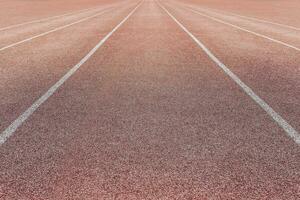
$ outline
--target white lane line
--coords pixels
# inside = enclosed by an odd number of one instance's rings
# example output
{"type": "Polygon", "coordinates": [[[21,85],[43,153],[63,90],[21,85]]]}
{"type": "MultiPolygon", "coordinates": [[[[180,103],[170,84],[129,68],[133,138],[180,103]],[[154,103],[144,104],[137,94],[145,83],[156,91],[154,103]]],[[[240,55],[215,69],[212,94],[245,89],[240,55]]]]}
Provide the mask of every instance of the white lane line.
{"type": "Polygon", "coordinates": [[[132,15],[143,2],[142,0],[128,15],[103,38],[91,51],[74,66],[59,80],[45,93],[38,99],[24,112],[12,123],[0,134],[0,145],[1,145],[6,142],[8,138],[12,136],[19,127],[38,109],[48,98],[52,96],[55,91],[59,88],[87,61],[111,36],[118,28],[122,26],[122,24],[126,22],[128,18],[132,15]]]}
{"type": "Polygon", "coordinates": [[[110,8],[103,11],[94,15],[87,17],[86,17],[82,19],[66,25],[58,27],[49,31],[36,35],[20,41],[16,42],[0,48],[0,52],[12,47],[16,46],[21,44],[32,40],[49,34],[66,28],[77,24],[88,20],[92,18],[94,18],[107,12],[113,9],[114,8],[110,8]]]}
{"type": "Polygon", "coordinates": [[[217,65],[219,67],[237,84],[241,87],[246,94],[247,94],[277,123],[286,133],[289,136],[298,144],[300,144],[300,134],[284,119],[275,111],[262,99],[248,86],[224,64],[201,42],[186,28],[163,6],[158,2],[159,6],[181,27],[197,44],[217,65]]]}
{"type": "Polygon", "coordinates": [[[40,20],[35,20],[27,22],[16,24],[0,28],[0,31],[8,30],[14,28],[30,24],[43,22],[58,18],[66,16],[75,14],[84,13],[94,9],[97,9],[95,8],[87,8],[89,9],[85,9],[77,11],[67,13],[60,15],[53,16],[45,18],[39,19],[40,20]]]}
{"type": "MultiPolygon", "coordinates": [[[[246,16],[230,12],[226,11],[223,11],[215,9],[205,9],[201,8],[201,10],[205,10],[205,11],[217,14],[221,14],[220,12],[227,14],[227,16],[230,15],[246,19],[259,22],[270,24],[278,26],[285,28],[287,28],[299,31],[300,29],[300,28],[293,26],[288,25],[280,23],[268,21],[266,20],[260,19],[253,17],[246,16]],[[214,10],[219,12],[214,12],[210,10],[214,10]]],[[[192,9],[190,6],[188,7],[192,9]]]]}
{"type": "Polygon", "coordinates": [[[279,40],[272,38],[262,34],[258,33],[255,32],[238,26],[230,23],[211,16],[207,15],[196,10],[190,8],[184,7],[184,8],[193,12],[197,14],[205,17],[220,23],[230,26],[243,31],[254,35],[271,41],[285,46],[293,49],[297,51],[300,51],[300,48],[297,47],[279,40]]]}

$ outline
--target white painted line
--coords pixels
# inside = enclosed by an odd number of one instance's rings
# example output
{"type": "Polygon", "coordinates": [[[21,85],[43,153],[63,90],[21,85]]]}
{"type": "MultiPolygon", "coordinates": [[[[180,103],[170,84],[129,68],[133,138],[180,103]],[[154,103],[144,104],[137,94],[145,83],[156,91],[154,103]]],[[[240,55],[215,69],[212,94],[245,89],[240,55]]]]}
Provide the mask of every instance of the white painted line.
{"type": "MultiPolygon", "coordinates": [[[[230,15],[242,18],[247,19],[254,21],[270,24],[278,26],[285,28],[287,28],[299,31],[300,29],[300,28],[293,26],[288,25],[280,23],[268,21],[266,20],[260,19],[253,17],[246,16],[230,12],[226,11],[223,11],[215,9],[205,9],[201,8],[201,10],[205,10],[205,11],[217,14],[221,14],[219,13],[218,12],[220,12],[227,14],[227,16],[230,15]],[[212,10],[219,11],[217,12],[216,12],[210,11],[212,10]]],[[[190,7],[189,7],[189,8],[193,9],[190,7]]]]}
{"type": "Polygon", "coordinates": [[[90,9],[85,9],[73,12],[66,13],[61,15],[52,16],[50,17],[44,18],[37,20],[35,20],[27,22],[16,24],[0,28],[0,31],[2,31],[18,27],[30,24],[43,22],[58,18],[74,14],[84,13],[93,9],[94,8],[88,8],[90,9]]]}
{"type": "Polygon", "coordinates": [[[52,96],[54,92],[64,84],[84,63],[103,45],[110,37],[122,24],[126,22],[128,18],[132,15],[143,2],[143,0],[116,26],[86,55],[82,60],[74,66],[58,81],[45,93],[38,99],[24,112],[11,124],[0,134],[0,145],[1,145],[6,142],[8,138],[12,136],[19,127],[38,109],[48,98],[52,96]]]}
{"type": "Polygon", "coordinates": [[[16,46],[21,44],[32,40],[49,34],[66,28],[74,25],[96,17],[103,14],[108,11],[113,9],[114,8],[110,8],[103,11],[94,15],[87,17],[84,18],[75,22],[62,26],[56,28],[46,32],[33,36],[28,38],[11,44],[0,48],[0,52],[12,47],[16,46]]]}
{"type": "Polygon", "coordinates": [[[293,49],[297,51],[300,51],[300,48],[294,46],[290,44],[284,42],[267,36],[259,33],[254,32],[244,28],[238,26],[224,21],[219,19],[205,14],[193,9],[184,7],[186,8],[185,9],[189,10],[195,13],[205,17],[213,20],[218,22],[235,28],[249,33],[257,36],[271,41],[285,46],[293,49]]]}
{"type": "Polygon", "coordinates": [[[277,123],[286,133],[289,136],[298,144],[300,144],[300,134],[284,119],[275,111],[262,99],[248,86],[224,64],[201,42],[186,28],[163,6],[159,3],[158,3],[161,8],[183,29],[197,44],[217,65],[219,67],[237,84],[241,87],[246,94],[247,94],[277,123]]]}

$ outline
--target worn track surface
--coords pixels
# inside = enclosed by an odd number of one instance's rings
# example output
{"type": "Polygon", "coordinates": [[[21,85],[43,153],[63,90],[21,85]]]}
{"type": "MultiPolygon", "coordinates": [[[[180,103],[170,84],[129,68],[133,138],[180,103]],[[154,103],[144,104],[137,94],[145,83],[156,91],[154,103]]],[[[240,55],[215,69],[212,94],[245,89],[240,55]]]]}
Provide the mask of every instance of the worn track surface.
{"type": "Polygon", "coordinates": [[[52,0],[36,1],[0,0],[0,199],[6,200],[17,199],[27,200],[44,199],[236,199],[276,199],[295,200],[300,199],[300,142],[256,102],[205,53],[194,40],[175,22],[174,18],[210,50],[213,54],[262,99],[293,128],[295,135],[299,137],[300,125],[300,2],[296,0],[279,1],[227,0],[143,0],[110,1],[106,0],[52,0]],[[26,110],[31,108],[42,95],[49,94],[49,89],[84,58],[102,40],[101,45],[80,66],[75,72],[28,115],[26,110]],[[23,114],[27,119],[22,121],[23,114]]]}

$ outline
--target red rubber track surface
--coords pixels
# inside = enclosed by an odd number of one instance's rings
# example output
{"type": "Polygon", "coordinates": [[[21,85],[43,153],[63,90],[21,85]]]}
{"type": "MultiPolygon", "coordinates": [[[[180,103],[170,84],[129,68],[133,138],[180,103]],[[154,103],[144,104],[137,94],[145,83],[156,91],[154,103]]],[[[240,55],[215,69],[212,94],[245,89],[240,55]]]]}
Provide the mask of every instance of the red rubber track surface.
{"type": "MultiPolygon", "coordinates": [[[[145,0],[124,24],[97,50],[95,54],[17,129],[0,148],[0,199],[177,199],[300,199],[300,146],[261,108],[207,56],[154,0],[145,0]]],[[[40,23],[34,23],[0,32],[0,48],[27,38],[79,20],[108,8],[113,10],[83,22],[4,50],[0,52],[0,131],[4,130],[79,61],[103,38],[133,10],[139,1],[98,1],[94,0],[42,1],[15,1],[1,0],[0,5],[0,25],[6,26],[88,8],[96,8],[100,10],[76,14],[40,23]],[[10,14],[9,9],[19,14],[10,14]]],[[[300,131],[300,73],[299,69],[300,52],[284,46],[217,22],[187,10],[186,5],[196,9],[204,8],[217,9],[300,27],[295,7],[300,8],[300,2],[289,0],[278,7],[278,1],[250,1],[222,0],[180,1],[165,0],[159,2],[200,40],[227,66],[262,98],[294,128],[300,131]],[[280,13],[273,16],[271,11],[280,13]]],[[[210,15],[275,39],[300,47],[300,32],[273,25],[250,21],[236,17],[231,18],[223,14],[210,15]]]]}

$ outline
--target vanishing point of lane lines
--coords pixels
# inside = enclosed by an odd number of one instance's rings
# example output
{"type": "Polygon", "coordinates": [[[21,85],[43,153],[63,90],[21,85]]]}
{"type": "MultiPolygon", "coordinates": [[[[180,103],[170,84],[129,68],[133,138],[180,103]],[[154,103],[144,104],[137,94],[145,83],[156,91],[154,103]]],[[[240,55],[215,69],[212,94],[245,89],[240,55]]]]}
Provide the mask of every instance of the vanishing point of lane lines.
{"type": "Polygon", "coordinates": [[[0,134],[0,145],[4,144],[10,136],[12,136],[17,129],[39,108],[47,99],[53,95],[55,91],[59,88],[87,61],[88,61],[91,56],[110,38],[112,34],[122,26],[127,20],[140,6],[143,2],[142,0],[128,15],[103,38],[82,60],[74,66],[60,79],[51,87],[28,108],[13,122],[0,134]]]}
{"type": "Polygon", "coordinates": [[[286,133],[289,136],[298,144],[300,145],[300,134],[284,119],[275,111],[248,86],[236,75],[224,64],[201,42],[186,28],[163,6],[158,2],[158,4],[176,23],[189,35],[206,54],[217,64],[217,66],[221,68],[232,80],[242,88],[244,92],[248,95],[278,124],[286,133]]]}

